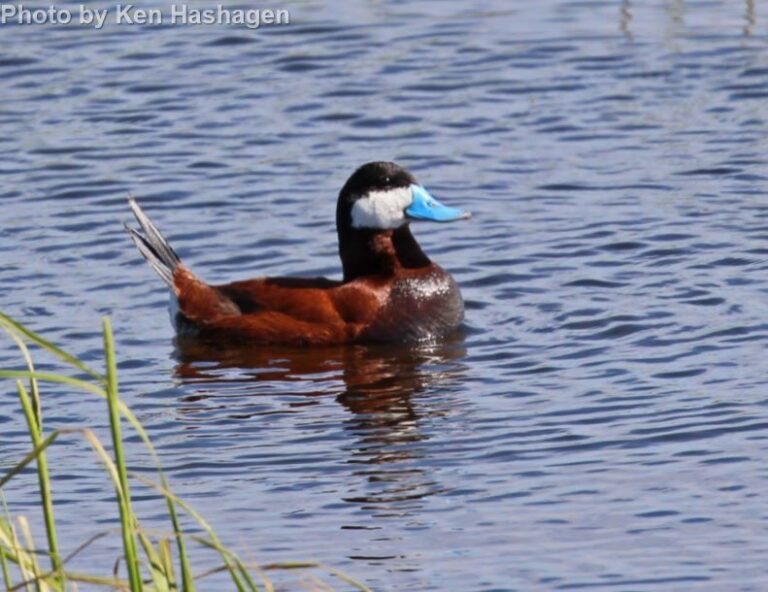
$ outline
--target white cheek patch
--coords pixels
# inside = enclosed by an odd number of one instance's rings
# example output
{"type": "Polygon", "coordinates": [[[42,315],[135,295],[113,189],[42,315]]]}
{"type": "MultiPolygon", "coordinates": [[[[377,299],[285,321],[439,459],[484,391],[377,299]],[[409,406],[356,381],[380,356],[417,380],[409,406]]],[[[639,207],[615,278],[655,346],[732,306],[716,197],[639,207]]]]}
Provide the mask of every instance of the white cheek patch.
{"type": "Polygon", "coordinates": [[[412,204],[413,200],[411,187],[403,187],[382,191],[373,191],[355,201],[351,211],[353,228],[392,229],[400,226],[406,221],[404,210],[412,204]]]}

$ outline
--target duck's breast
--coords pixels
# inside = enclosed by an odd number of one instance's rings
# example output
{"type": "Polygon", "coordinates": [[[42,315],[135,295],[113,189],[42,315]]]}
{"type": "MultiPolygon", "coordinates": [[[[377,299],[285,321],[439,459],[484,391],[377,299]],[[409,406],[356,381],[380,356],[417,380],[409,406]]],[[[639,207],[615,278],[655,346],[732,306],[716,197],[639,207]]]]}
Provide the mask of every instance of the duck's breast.
{"type": "Polygon", "coordinates": [[[363,338],[378,341],[421,341],[435,339],[450,333],[458,327],[464,318],[464,303],[459,289],[453,277],[434,263],[429,266],[416,270],[406,270],[394,278],[390,285],[386,301],[372,322],[363,333],[363,338]]]}

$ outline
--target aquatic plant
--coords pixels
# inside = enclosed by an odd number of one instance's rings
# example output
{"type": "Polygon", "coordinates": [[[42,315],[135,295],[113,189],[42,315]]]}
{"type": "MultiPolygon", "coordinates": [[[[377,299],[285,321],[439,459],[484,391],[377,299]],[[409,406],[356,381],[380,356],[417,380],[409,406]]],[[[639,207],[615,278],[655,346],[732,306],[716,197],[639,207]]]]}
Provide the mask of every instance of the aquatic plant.
{"type": "MultiPolygon", "coordinates": [[[[216,573],[226,572],[234,590],[241,592],[276,589],[267,573],[276,570],[319,570],[326,575],[333,575],[356,590],[369,591],[367,587],[341,572],[316,562],[291,562],[262,565],[244,561],[239,555],[223,544],[213,529],[195,509],[176,495],[169,486],[158,455],[144,427],[119,396],[117,365],[113,335],[108,318],[103,319],[105,369],[102,373],[0,312],[0,326],[18,346],[27,368],[23,370],[0,370],[0,378],[16,380],[15,385],[31,442],[31,451],[0,478],[0,498],[4,502],[0,518],[0,576],[7,591],[64,592],[84,584],[134,592],[170,592],[176,590],[194,592],[200,579],[216,573]],[[58,540],[50,471],[46,458],[46,450],[61,437],[82,437],[90,445],[109,478],[115,491],[123,553],[112,574],[107,576],[73,572],[66,567],[72,558],[88,549],[97,539],[112,534],[111,530],[91,538],[64,557],[58,540]],[[40,385],[44,383],[58,383],[103,398],[108,412],[111,438],[111,452],[91,428],[44,429],[40,385]],[[12,515],[2,495],[3,487],[32,463],[36,464],[38,484],[47,548],[36,547],[28,517],[12,515]],[[135,481],[150,487],[165,499],[172,534],[158,535],[143,527],[133,508],[130,487],[135,481]],[[157,480],[128,472],[122,434],[124,420],[138,434],[149,452],[156,469],[157,480]],[[39,347],[60,359],[77,375],[36,371],[29,344],[39,347]],[[200,545],[215,554],[221,565],[193,575],[188,548],[190,544],[200,545]],[[193,520],[200,535],[182,530],[181,515],[193,520]],[[120,566],[124,566],[125,575],[121,574],[120,566]]],[[[328,590],[327,584],[309,572],[303,584],[310,589],[328,590]]]]}

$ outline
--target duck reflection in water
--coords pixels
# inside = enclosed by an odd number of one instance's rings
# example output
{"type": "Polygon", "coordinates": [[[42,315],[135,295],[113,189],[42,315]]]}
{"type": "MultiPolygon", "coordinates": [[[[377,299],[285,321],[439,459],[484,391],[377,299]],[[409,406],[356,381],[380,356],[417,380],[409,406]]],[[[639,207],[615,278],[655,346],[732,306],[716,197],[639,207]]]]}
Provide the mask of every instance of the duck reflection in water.
{"type": "MultiPolygon", "coordinates": [[[[191,415],[203,400],[229,400],[233,387],[239,395],[248,395],[257,407],[264,397],[289,397],[287,404],[295,413],[302,407],[318,405],[326,397],[333,396],[350,414],[343,424],[345,438],[338,447],[349,452],[347,463],[361,465],[352,473],[364,481],[350,484],[343,501],[360,504],[381,515],[409,513],[403,502],[434,494],[442,489],[420,460],[426,453],[425,447],[418,444],[429,439],[429,432],[422,429],[425,423],[451,413],[454,408],[449,393],[460,384],[466,369],[462,361],[466,353],[461,335],[450,340],[428,345],[409,345],[346,346],[315,348],[272,347],[268,348],[225,348],[196,340],[178,339],[176,377],[186,384],[199,386],[198,391],[183,398],[189,405],[178,410],[191,415]]],[[[238,397],[237,419],[241,420],[264,415],[263,407],[249,414],[238,397]]]]}

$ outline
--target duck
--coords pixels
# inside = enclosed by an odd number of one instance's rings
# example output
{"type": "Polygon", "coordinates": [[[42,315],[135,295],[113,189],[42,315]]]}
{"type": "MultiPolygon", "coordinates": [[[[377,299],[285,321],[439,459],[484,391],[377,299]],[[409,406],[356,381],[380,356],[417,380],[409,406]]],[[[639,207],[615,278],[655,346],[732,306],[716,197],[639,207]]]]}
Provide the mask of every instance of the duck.
{"type": "Polygon", "coordinates": [[[135,246],[170,290],[172,321],[178,336],[198,338],[217,344],[282,345],[316,346],[389,342],[420,342],[437,340],[455,331],[464,320],[464,303],[458,284],[451,275],[426,255],[411,232],[411,223],[415,221],[451,222],[471,218],[471,213],[441,203],[405,168],[393,162],[369,162],[356,169],[339,192],[336,210],[336,224],[343,279],[292,277],[259,277],[218,285],[206,283],[188,268],[133,197],[128,200],[139,227],[125,226],[135,246]]]}

